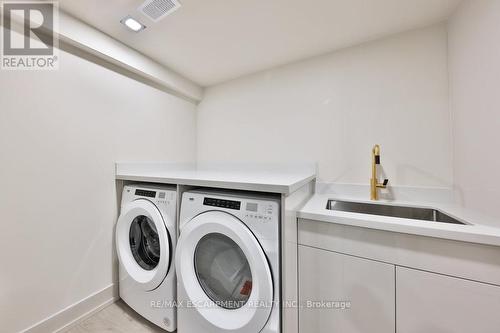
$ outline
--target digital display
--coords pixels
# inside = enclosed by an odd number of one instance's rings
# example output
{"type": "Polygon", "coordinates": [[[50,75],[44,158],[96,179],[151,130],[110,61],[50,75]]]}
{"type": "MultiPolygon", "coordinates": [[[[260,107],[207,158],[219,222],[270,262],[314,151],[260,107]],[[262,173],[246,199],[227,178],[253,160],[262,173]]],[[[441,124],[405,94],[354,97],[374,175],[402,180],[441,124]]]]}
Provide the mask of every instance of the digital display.
{"type": "Polygon", "coordinates": [[[239,201],[226,200],[213,198],[205,197],[204,200],[203,204],[209,206],[232,209],[236,210],[240,210],[241,204],[241,202],[239,201]]]}
{"type": "Polygon", "coordinates": [[[157,197],[156,196],[156,192],[154,191],[144,190],[138,189],[135,191],[135,195],[146,197],[153,198],[157,197]]]}
{"type": "Polygon", "coordinates": [[[246,209],[247,211],[256,212],[258,211],[258,204],[256,203],[247,203],[246,205],[246,209]]]}

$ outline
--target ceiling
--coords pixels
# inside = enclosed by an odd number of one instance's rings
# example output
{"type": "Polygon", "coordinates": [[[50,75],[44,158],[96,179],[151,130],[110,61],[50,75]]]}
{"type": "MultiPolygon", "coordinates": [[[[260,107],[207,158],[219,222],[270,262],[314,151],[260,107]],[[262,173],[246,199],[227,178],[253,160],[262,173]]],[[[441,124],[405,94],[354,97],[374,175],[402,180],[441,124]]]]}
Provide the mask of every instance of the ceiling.
{"type": "Polygon", "coordinates": [[[115,38],[203,86],[209,86],[241,76],[277,66],[391,34],[436,23],[447,18],[461,0],[269,0],[181,0],[182,7],[156,24],[136,10],[143,0],[60,0],[61,9],[115,38]],[[129,32],[119,21],[127,15],[131,15],[146,25],[147,29],[139,33],[129,32]]]}

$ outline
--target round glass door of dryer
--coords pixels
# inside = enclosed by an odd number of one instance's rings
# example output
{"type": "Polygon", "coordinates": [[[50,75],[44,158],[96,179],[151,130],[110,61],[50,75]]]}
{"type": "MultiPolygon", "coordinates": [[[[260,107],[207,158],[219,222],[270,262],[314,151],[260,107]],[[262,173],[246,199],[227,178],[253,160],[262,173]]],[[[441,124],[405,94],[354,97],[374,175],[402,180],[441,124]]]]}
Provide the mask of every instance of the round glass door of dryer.
{"type": "Polygon", "coordinates": [[[203,327],[212,332],[239,333],[253,333],[262,331],[270,316],[273,304],[273,282],[270,265],[259,241],[248,227],[235,216],[221,211],[208,211],[198,215],[185,224],[181,231],[176,250],[175,263],[178,285],[184,295],[181,301],[196,305],[192,308],[203,320],[203,327]]]}
{"type": "Polygon", "coordinates": [[[210,233],[201,238],[196,247],[194,257],[196,275],[201,286],[209,298],[217,305],[223,308],[231,310],[240,308],[246,304],[250,296],[252,289],[252,275],[249,263],[240,247],[230,238],[219,233],[210,233]]]}

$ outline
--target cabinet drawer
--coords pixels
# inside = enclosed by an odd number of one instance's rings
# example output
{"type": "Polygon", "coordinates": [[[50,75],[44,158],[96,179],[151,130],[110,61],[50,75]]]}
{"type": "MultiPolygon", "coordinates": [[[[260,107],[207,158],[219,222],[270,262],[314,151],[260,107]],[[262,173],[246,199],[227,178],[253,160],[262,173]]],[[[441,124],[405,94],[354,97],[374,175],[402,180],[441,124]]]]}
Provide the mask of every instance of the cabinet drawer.
{"type": "Polygon", "coordinates": [[[397,333],[443,332],[458,333],[500,333],[500,287],[452,277],[405,268],[397,267],[396,271],[397,317],[397,333]]]}
{"type": "Polygon", "coordinates": [[[299,333],[329,333],[333,332],[352,333],[382,333],[395,332],[395,266],[305,246],[299,246],[299,300],[302,306],[299,312],[299,333]]]}

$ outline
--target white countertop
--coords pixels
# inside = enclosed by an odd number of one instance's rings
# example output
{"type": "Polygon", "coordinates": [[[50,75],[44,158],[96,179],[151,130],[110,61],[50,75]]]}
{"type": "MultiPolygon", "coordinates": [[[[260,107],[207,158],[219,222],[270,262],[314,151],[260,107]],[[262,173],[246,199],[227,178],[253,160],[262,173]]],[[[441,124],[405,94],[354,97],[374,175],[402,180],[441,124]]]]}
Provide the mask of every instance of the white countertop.
{"type": "Polygon", "coordinates": [[[310,168],[298,168],[290,167],[280,171],[273,168],[266,169],[262,168],[256,168],[243,170],[236,167],[223,169],[197,168],[190,166],[170,166],[166,164],[124,163],[116,163],[116,179],[143,182],[198,186],[265,192],[274,193],[279,193],[287,195],[294,192],[307,183],[313,181],[316,177],[316,173],[310,168]]]}
{"type": "Polygon", "coordinates": [[[324,194],[315,194],[298,213],[299,218],[307,219],[330,223],[410,234],[438,238],[490,245],[500,246],[500,228],[494,225],[500,225],[500,221],[483,216],[454,204],[398,201],[372,201],[338,195],[324,194]],[[325,208],[329,199],[382,204],[404,206],[412,206],[437,209],[457,219],[464,221],[472,225],[460,225],[399,218],[329,210],[325,208]]]}
{"type": "MultiPolygon", "coordinates": [[[[352,192],[352,186],[340,187],[342,193],[326,194],[315,194],[311,198],[298,213],[299,218],[330,223],[439,238],[482,244],[500,246],[500,221],[486,217],[457,205],[448,203],[444,201],[428,202],[417,200],[381,200],[376,202],[359,198],[359,193],[352,192]],[[329,199],[403,206],[412,206],[437,209],[457,219],[471,224],[461,225],[356,213],[328,210],[326,206],[329,199]]],[[[277,166],[266,168],[259,167],[247,168],[226,166],[222,168],[206,167],[202,168],[198,166],[162,163],[116,163],[116,179],[133,181],[210,187],[276,193],[289,195],[316,178],[315,169],[308,166],[290,167],[277,166]]],[[[440,194],[432,196],[436,198],[447,197],[440,194]]],[[[426,198],[432,192],[427,192],[426,198]]]]}

